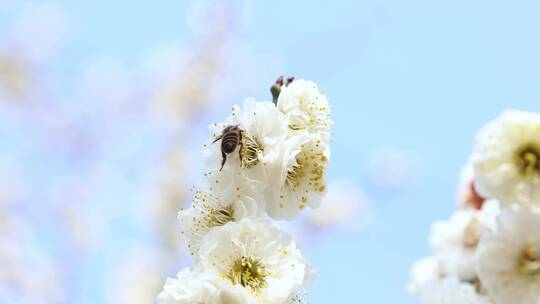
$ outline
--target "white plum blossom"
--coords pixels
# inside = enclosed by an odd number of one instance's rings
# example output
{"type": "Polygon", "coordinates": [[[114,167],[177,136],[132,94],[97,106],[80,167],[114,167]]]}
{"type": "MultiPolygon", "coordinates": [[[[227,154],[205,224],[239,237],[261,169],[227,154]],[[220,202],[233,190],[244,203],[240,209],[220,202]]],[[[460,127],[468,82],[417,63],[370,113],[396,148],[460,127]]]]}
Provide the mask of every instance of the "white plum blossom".
{"type": "Polygon", "coordinates": [[[280,149],[279,160],[271,164],[270,173],[270,183],[266,193],[267,211],[270,216],[277,219],[292,219],[302,210],[306,207],[317,208],[327,190],[326,175],[326,169],[330,155],[329,149],[326,143],[318,136],[310,134],[303,134],[287,139],[280,149]]]}
{"type": "Polygon", "coordinates": [[[214,304],[247,304],[258,303],[254,295],[246,291],[242,286],[234,285],[231,282],[223,280],[211,273],[206,272],[192,271],[185,267],[178,273],[176,278],[169,278],[167,279],[162,292],[158,295],[157,304],[191,304],[195,303],[214,304]]]}
{"type": "MultiPolygon", "coordinates": [[[[158,304],[191,304],[195,303],[214,304],[242,304],[269,303],[267,302],[262,302],[252,293],[248,291],[241,285],[233,285],[230,281],[224,280],[209,273],[192,271],[185,267],[178,273],[176,278],[169,278],[167,279],[162,291],[158,296],[157,301],[158,304]]],[[[306,303],[299,290],[291,294],[288,299],[278,303],[289,304],[299,304],[306,303]]]]}
{"type": "Polygon", "coordinates": [[[469,161],[462,171],[458,188],[458,206],[450,220],[433,223],[430,244],[434,252],[433,256],[415,263],[412,272],[412,280],[408,290],[418,296],[423,304],[467,303],[480,304],[540,304],[540,114],[520,111],[507,111],[478,131],[474,150],[469,161]]]}
{"type": "Polygon", "coordinates": [[[258,303],[282,303],[294,294],[299,288],[303,287],[308,278],[309,267],[293,240],[268,219],[260,218],[245,218],[238,222],[232,222],[226,225],[212,229],[204,239],[199,252],[200,269],[242,289],[248,297],[256,298],[258,303]]]}
{"type": "Polygon", "coordinates": [[[431,281],[424,286],[419,293],[420,303],[423,304],[490,304],[492,303],[488,297],[482,294],[478,293],[473,284],[465,283],[454,277],[452,277],[439,280],[431,281]]]}
{"type": "Polygon", "coordinates": [[[512,303],[519,304],[526,304],[540,303],[540,214],[524,208],[517,210],[505,209],[498,218],[495,229],[486,233],[479,244],[477,255],[477,265],[479,277],[484,287],[495,303],[500,304],[512,303]]]}
{"type": "Polygon", "coordinates": [[[297,79],[282,87],[277,102],[277,106],[280,111],[286,114],[288,122],[288,127],[293,134],[300,132],[306,132],[318,134],[325,140],[328,141],[330,137],[330,128],[333,123],[330,119],[330,106],[327,98],[319,89],[314,82],[301,79],[297,79]]]}
{"type": "Polygon", "coordinates": [[[540,114],[510,110],[503,113],[500,117],[489,123],[478,133],[472,158],[475,174],[475,186],[479,193],[486,198],[495,198],[505,205],[512,203],[527,205],[540,202],[540,114]]]}
{"type": "Polygon", "coordinates": [[[433,224],[429,242],[439,263],[440,271],[446,276],[455,276],[464,281],[473,281],[477,276],[475,266],[475,257],[477,246],[485,230],[491,226],[498,211],[498,206],[497,202],[492,201],[481,210],[471,208],[463,209],[458,209],[452,216],[449,221],[438,221],[433,224]]]}
{"type": "MultiPolygon", "coordinates": [[[[225,304],[295,304],[306,303],[304,299],[305,291],[313,281],[316,271],[304,258],[293,239],[274,224],[273,219],[292,219],[306,207],[317,208],[326,192],[326,168],[330,155],[328,143],[330,126],[328,102],[312,82],[298,81],[298,85],[293,85],[282,91],[281,107],[271,102],[258,102],[253,99],[246,99],[242,107],[234,106],[229,117],[223,122],[210,125],[211,143],[204,145],[203,153],[207,160],[204,178],[200,186],[194,188],[193,202],[190,208],[180,210],[178,216],[183,234],[189,242],[188,247],[195,264],[193,270],[183,269],[175,279],[169,278],[158,298],[159,304],[186,303],[225,304]]],[[[332,221],[344,214],[333,215],[332,221]]],[[[277,96],[272,92],[275,102],[277,96]]]]}
{"type": "Polygon", "coordinates": [[[206,272],[192,271],[185,267],[178,273],[176,278],[168,278],[163,288],[163,291],[158,295],[157,304],[191,304],[195,303],[214,304],[247,304],[258,303],[256,297],[252,294],[246,291],[242,286],[234,285],[231,282],[223,280],[211,273],[206,272]]]}
{"type": "Polygon", "coordinates": [[[419,295],[422,289],[430,282],[435,281],[442,277],[438,260],[435,257],[431,256],[429,257],[423,258],[414,262],[411,271],[411,281],[407,287],[407,291],[412,294],[419,295]]]}
{"type": "Polygon", "coordinates": [[[182,233],[189,239],[189,248],[194,258],[198,257],[197,253],[202,239],[212,228],[225,225],[230,222],[239,220],[245,217],[258,215],[262,212],[264,205],[262,198],[253,186],[241,175],[237,172],[230,170],[225,170],[221,171],[207,173],[205,177],[205,183],[198,188],[193,188],[194,194],[191,208],[180,210],[178,216],[180,223],[182,233]]]}
{"type": "Polygon", "coordinates": [[[164,286],[163,290],[158,296],[157,302],[160,304],[181,304],[204,303],[218,303],[217,299],[218,295],[218,288],[213,284],[214,277],[208,274],[190,271],[188,268],[184,268],[178,273],[176,278],[168,278],[164,286]]]}

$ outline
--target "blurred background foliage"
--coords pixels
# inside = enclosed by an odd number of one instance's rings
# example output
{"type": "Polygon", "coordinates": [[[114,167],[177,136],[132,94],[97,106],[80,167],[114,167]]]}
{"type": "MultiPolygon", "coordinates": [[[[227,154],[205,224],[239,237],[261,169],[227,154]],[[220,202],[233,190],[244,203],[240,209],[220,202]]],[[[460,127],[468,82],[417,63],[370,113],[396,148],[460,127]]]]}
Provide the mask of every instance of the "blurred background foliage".
{"type": "Polygon", "coordinates": [[[270,100],[269,85],[281,74],[315,80],[331,100],[335,124],[329,193],[320,210],[308,213],[293,224],[283,223],[295,235],[320,273],[308,299],[313,303],[362,301],[377,303],[415,303],[405,292],[409,268],[414,259],[429,252],[425,240],[431,221],[445,217],[453,209],[455,185],[461,165],[465,162],[475,130],[508,106],[533,111],[540,111],[538,19],[539,4],[534,1],[456,1],[448,2],[383,0],[314,2],[228,0],[218,1],[20,1],[0,0],[0,266],[0,303],[152,303],[166,278],[188,263],[175,218],[178,209],[190,202],[189,188],[198,181],[202,165],[201,146],[209,140],[206,125],[223,118],[231,106],[249,96],[270,100]]]}

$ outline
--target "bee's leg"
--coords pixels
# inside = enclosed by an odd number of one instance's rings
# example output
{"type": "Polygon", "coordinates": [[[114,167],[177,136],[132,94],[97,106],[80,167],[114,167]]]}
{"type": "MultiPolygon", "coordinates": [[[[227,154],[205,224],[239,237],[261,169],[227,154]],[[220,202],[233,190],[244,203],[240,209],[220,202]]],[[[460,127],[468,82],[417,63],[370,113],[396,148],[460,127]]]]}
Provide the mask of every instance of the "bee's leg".
{"type": "Polygon", "coordinates": [[[218,136],[216,139],[215,138],[212,142],[212,144],[219,140],[223,138],[223,135],[218,136]]]}
{"type": "Polygon", "coordinates": [[[242,165],[243,158],[242,156],[242,152],[243,144],[242,141],[239,145],[239,150],[238,148],[240,163],[241,167],[242,165]]]}
{"type": "Polygon", "coordinates": [[[222,161],[220,170],[221,172],[226,162],[227,158],[227,156],[225,152],[221,151],[222,155],[222,161]]]}

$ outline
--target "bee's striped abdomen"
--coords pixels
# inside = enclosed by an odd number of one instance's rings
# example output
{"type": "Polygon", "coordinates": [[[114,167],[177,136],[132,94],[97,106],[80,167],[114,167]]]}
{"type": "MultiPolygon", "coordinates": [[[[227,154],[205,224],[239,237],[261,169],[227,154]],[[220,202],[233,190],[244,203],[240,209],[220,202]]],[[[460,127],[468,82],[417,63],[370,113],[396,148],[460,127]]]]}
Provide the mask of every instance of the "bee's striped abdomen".
{"type": "Polygon", "coordinates": [[[239,142],[239,137],[237,132],[231,132],[226,134],[225,134],[222,139],[221,147],[223,152],[228,153],[232,153],[236,148],[239,142]]]}

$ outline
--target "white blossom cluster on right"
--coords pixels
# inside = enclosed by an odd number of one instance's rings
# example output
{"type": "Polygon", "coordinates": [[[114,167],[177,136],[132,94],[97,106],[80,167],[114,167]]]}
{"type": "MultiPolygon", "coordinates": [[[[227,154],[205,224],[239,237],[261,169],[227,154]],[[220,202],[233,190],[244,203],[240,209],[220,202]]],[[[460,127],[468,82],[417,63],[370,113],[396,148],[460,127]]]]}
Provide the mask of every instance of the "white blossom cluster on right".
{"type": "Polygon", "coordinates": [[[234,106],[226,121],[210,125],[211,138],[204,148],[203,154],[206,158],[206,171],[200,185],[194,188],[192,208],[179,211],[179,217],[183,234],[189,242],[189,250],[195,263],[194,269],[183,268],[175,278],[169,278],[158,298],[158,303],[297,303],[302,301],[304,289],[312,282],[315,271],[306,260],[293,239],[278,227],[275,220],[293,220],[305,207],[317,208],[326,192],[326,169],[330,157],[329,146],[331,121],[328,100],[311,81],[289,79],[285,82],[281,78],[276,82],[278,93],[274,97],[274,102],[247,99],[242,107],[234,106]]]}
{"type": "Polygon", "coordinates": [[[415,262],[411,271],[412,280],[408,287],[409,291],[418,296],[423,304],[540,304],[540,114],[513,110],[508,110],[480,130],[477,135],[475,145],[469,162],[463,170],[458,193],[458,207],[449,220],[435,222],[432,226],[429,242],[434,255],[415,262]]]}

